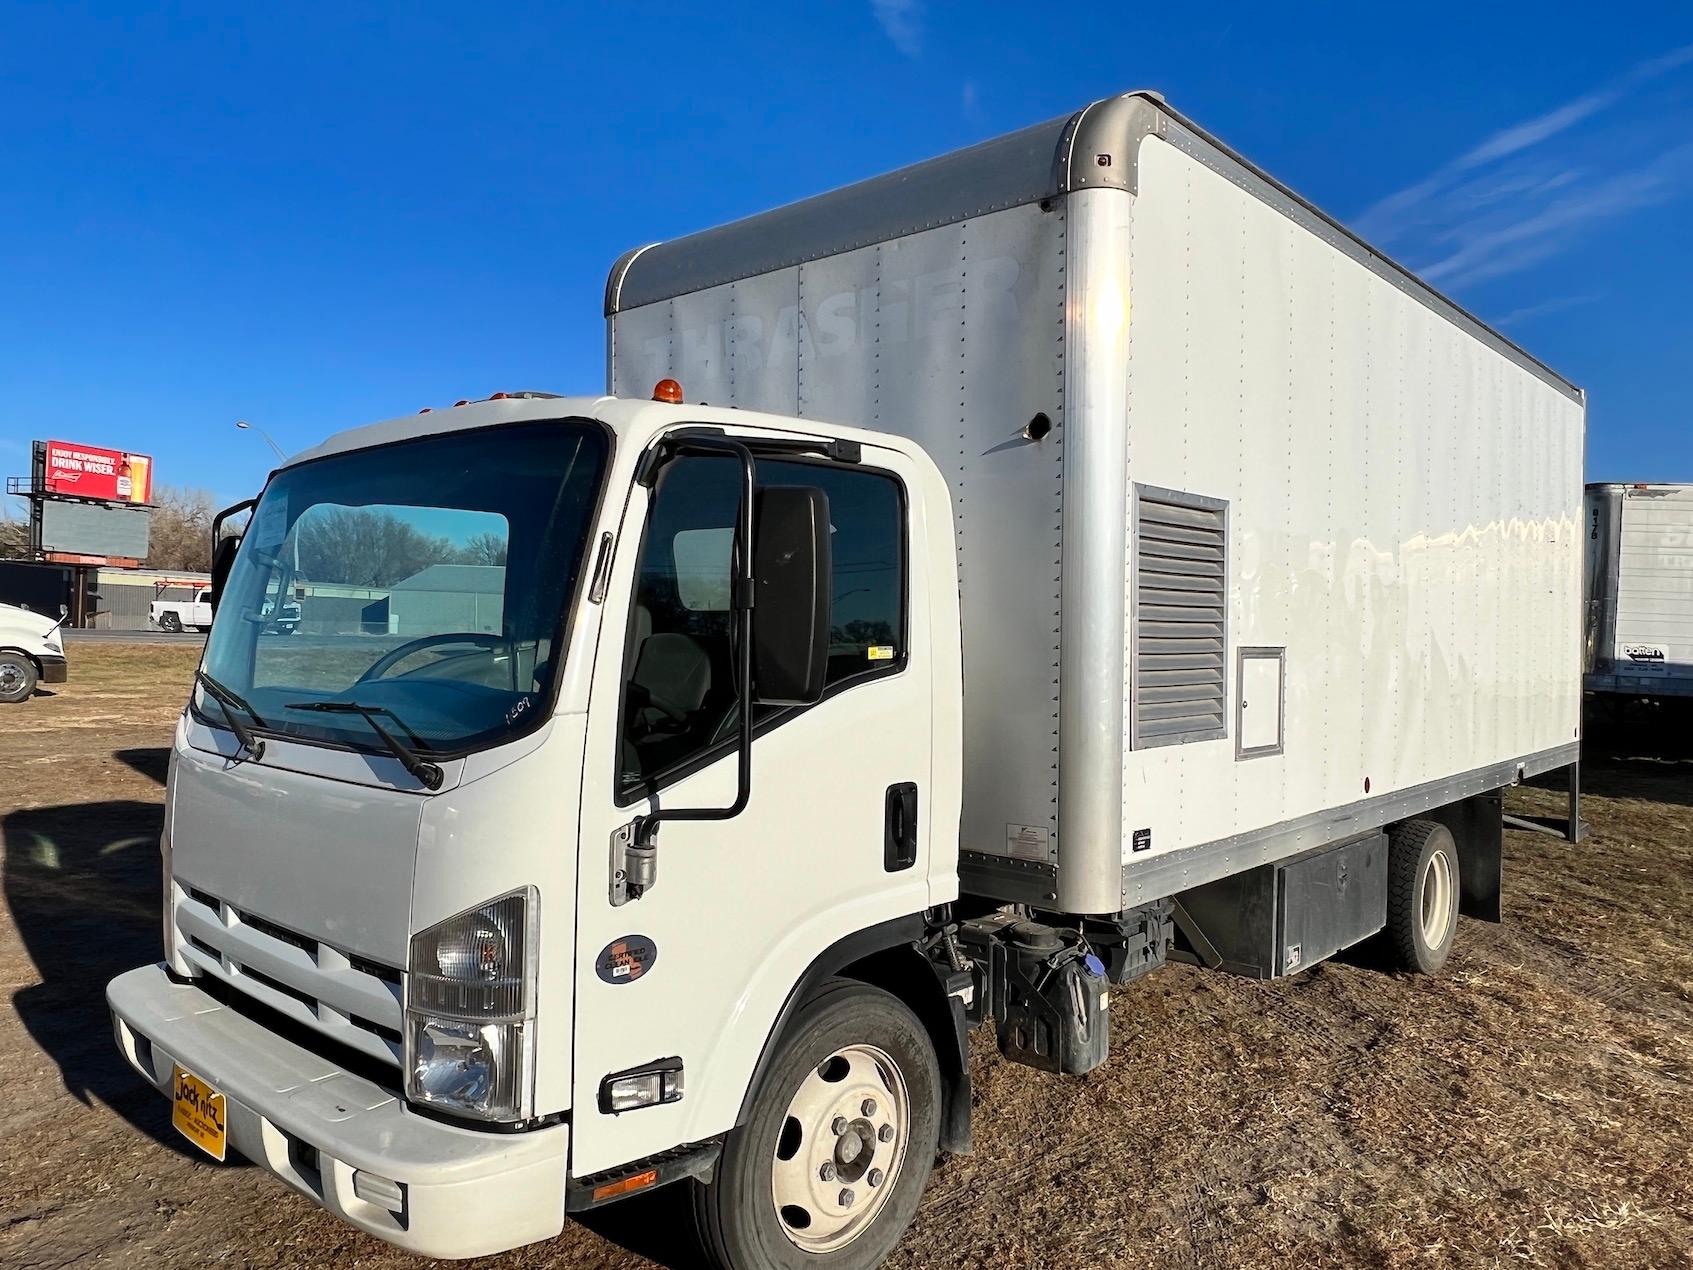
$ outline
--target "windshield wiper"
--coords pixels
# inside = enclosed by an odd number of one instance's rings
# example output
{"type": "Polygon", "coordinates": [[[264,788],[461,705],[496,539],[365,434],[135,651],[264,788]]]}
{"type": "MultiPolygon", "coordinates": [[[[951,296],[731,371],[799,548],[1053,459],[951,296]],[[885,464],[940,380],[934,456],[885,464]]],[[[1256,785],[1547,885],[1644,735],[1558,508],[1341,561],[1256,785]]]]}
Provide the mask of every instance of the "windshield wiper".
{"type": "Polygon", "coordinates": [[[264,742],[254,736],[250,728],[241,721],[235,710],[245,711],[259,727],[266,726],[264,721],[247,701],[231,690],[224,686],[203,670],[197,670],[195,679],[205,691],[219,706],[222,714],[244,751],[254,760],[262,759],[264,751],[264,742]]]}
{"type": "Polygon", "coordinates": [[[443,771],[436,763],[423,759],[410,747],[386,729],[377,719],[377,714],[387,714],[398,722],[398,718],[387,708],[354,702],[334,701],[288,702],[285,709],[323,713],[356,714],[363,718],[409,773],[431,791],[439,789],[443,780],[443,771]]]}

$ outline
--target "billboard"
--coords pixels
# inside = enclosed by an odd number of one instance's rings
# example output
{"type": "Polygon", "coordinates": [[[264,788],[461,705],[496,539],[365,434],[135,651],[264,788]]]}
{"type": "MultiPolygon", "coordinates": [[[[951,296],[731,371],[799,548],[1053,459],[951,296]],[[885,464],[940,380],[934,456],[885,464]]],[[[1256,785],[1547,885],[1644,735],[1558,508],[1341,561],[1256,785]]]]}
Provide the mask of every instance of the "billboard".
{"type": "Polygon", "coordinates": [[[151,500],[152,459],[148,456],[60,441],[46,441],[42,488],[43,493],[132,504],[148,504],[151,500]]]}
{"type": "Polygon", "coordinates": [[[40,548],[44,553],[100,559],[116,558],[140,561],[146,559],[149,552],[151,510],[143,507],[95,504],[48,499],[39,500],[40,516],[40,548]]]}

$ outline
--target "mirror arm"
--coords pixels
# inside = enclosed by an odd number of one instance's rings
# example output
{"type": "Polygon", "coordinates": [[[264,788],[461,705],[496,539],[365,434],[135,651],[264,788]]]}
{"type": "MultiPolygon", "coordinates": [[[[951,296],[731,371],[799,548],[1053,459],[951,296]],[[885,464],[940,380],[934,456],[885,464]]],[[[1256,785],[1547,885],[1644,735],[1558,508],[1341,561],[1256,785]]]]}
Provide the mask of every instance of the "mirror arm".
{"type": "Polygon", "coordinates": [[[747,807],[752,789],[751,760],[754,729],[752,672],[753,656],[753,608],[754,596],[753,515],[756,481],[756,462],[748,445],[716,435],[684,434],[665,445],[666,457],[684,453],[731,454],[741,462],[742,486],[734,544],[737,563],[731,582],[731,603],[735,613],[738,710],[737,794],[732,804],[719,808],[659,808],[635,820],[634,845],[638,848],[654,848],[661,821],[721,821],[735,818],[747,807]]]}

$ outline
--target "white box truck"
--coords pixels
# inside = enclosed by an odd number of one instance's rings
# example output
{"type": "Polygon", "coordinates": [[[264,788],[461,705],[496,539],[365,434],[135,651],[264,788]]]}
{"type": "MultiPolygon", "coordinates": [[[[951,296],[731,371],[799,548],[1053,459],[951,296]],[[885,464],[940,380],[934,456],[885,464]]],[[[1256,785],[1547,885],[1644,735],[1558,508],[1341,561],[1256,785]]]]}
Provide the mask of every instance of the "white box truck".
{"type": "Polygon", "coordinates": [[[1670,483],[1594,483],[1586,488],[1586,690],[1615,698],[1693,697],[1693,485],[1670,483]]]}
{"type": "Polygon", "coordinates": [[[432,1256],[484,1254],[555,1234],[570,1213],[683,1181],[707,1259],[732,1267],[876,1265],[912,1217],[938,1151],[970,1148],[969,1026],[991,1020],[1004,1055],[1055,1073],[1085,1073],[1106,1058],[1111,1014],[1135,1008],[1129,982],[1172,961],[1274,978],[1375,935],[1406,970],[1438,969],[1463,911],[1498,919],[1502,788],[1576,760],[1580,687],[1582,393],[1150,95],[1131,94],[916,167],[623,258],[608,280],[609,397],[507,395],[346,432],[279,467],[216,573],[221,607],[173,747],[163,851],[165,960],[109,985],[119,1047],[173,1103],[176,1127],[216,1157],[235,1149],[355,1226],[432,1256]],[[465,632],[444,600],[376,637],[277,639],[255,615],[296,581],[383,590],[407,574],[371,543],[486,559],[476,585],[502,602],[499,633],[465,632]]]}

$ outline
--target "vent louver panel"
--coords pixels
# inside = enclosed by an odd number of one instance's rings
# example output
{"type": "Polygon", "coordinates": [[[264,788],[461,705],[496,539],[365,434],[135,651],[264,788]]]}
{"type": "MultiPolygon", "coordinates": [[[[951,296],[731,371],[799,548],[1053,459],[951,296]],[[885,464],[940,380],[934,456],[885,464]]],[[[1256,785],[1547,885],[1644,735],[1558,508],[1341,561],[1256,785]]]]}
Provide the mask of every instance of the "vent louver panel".
{"type": "Polygon", "coordinates": [[[1133,702],[1133,741],[1137,747],[1216,738],[1226,735],[1227,505],[1218,500],[1142,488],[1137,496],[1133,702]]]}

